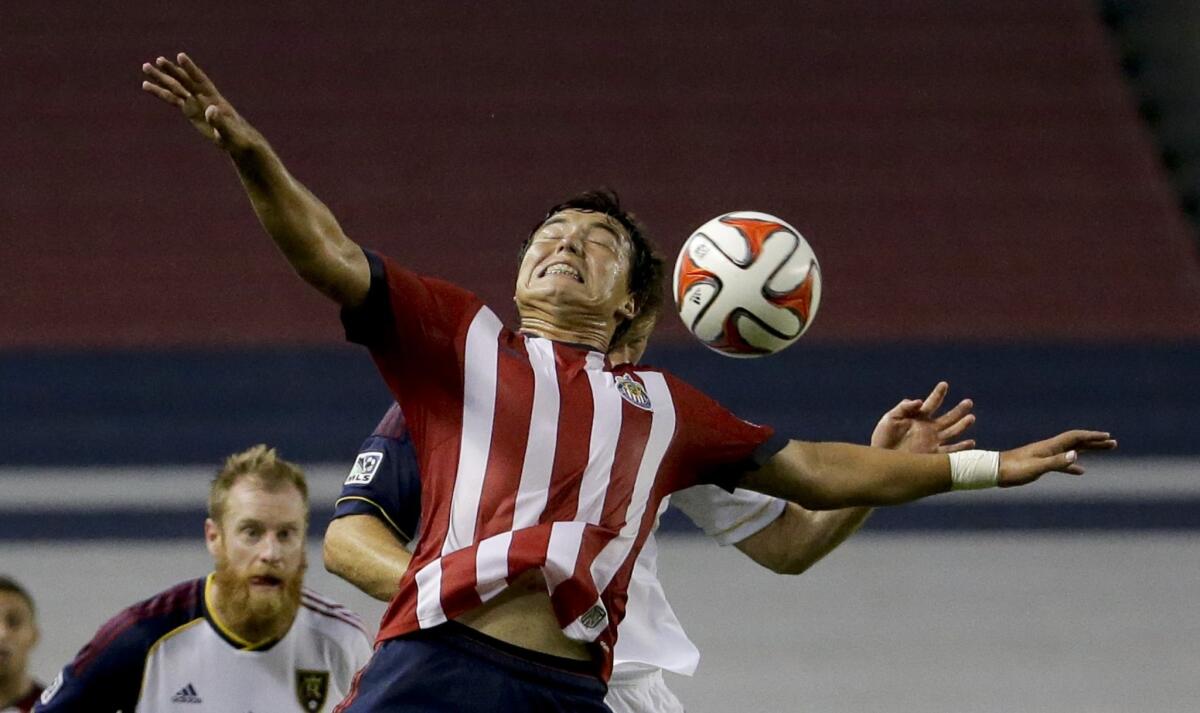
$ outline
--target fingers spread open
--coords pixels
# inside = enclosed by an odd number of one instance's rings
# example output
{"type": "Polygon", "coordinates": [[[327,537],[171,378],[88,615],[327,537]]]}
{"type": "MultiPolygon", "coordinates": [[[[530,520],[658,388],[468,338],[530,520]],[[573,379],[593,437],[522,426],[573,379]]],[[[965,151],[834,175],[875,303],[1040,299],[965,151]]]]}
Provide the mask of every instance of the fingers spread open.
{"type": "Polygon", "coordinates": [[[973,408],[973,401],[969,399],[963,399],[957,405],[935,420],[934,425],[940,429],[944,429],[965,417],[973,408]]]}
{"type": "Polygon", "coordinates": [[[920,410],[925,416],[930,417],[940,408],[948,391],[949,386],[947,382],[942,381],[937,384],[926,398],[923,403],[920,410]]]}
{"type": "Polygon", "coordinates": [[[956,438],[974,423],[976,417],[972,414],[967,414],[956,421],[949,426],[943,429],[938,432],[938,438],[940,442],[944,442],[956,438]]]}
{"type": "Polygon", "coordinates": [[[975,447],[976,443],[973,439],[968,439],[951,444],[938,446],[938,453],[952,453],[971,449],[975,447]]]}
{"type": "Polygon", "coordinates": [[[199,66],[185,53],[179,53],[177,57],[179,64],[191,79],[204,90],[215,92],[215,86],[199,66]]]}
{"type": "Polygon", "coordinates": [[[185,100],[191,97],[191,92],[179,83],[176,79],[165,72],[160,68],[148,63],[143,65],[142,70],[150,79],[155,84],[169,91],[180,99],[185,100]]]}
{"type": "Polygon", "coordinates": [[[185,104],[185,100],[177,96],[172,92],[150,81],[143,81],[142,85],[142,89],[156,96],[166,102],[181,107],[185,104]]]}
{"type": "Polygon", "coordinates": [[[171,76],[190,92],[194,93],[195,89],[192,81],[182,69],[177,65],[164,57],[159,56],[154,62],[154,66],[163,72],[171,76]]]}

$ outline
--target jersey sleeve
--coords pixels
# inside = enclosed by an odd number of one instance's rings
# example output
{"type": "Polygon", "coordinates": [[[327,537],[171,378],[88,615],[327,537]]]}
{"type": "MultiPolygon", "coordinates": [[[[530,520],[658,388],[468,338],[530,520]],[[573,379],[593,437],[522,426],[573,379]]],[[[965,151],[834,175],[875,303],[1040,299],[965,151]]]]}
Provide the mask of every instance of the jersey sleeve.
{"type": "Polygon", "coordinates": [[[672,494],[670,502],[686,515],[689,519],[722,546],[735,544],[760,531],[775,521],[784,511],[786,504],[784,500],[744,489],[736,489],[731,493],[713,485],[697,485],[672,494]]]}
{"type": "Polygon", "coordinates": [[[706,483],[719,485],[727,491],[732,491],[743,473],[758,468],[785,446],[787,439],[777,435],[771,427],[754,424],[737,417],[714,400],[688,384],[670,375],[666,375],[673,395],[677,417],[676,435],[672,446],[678,470],[682,475],[681,480],[673,484],[675,490],[706,483]]]}
{"type": "Polygon", "coordinates": [[[364,250],[370,270],[370,285],[364,304],[343,310],[341,316],[347,340],[368,347],[391,385],[405,377],[427,379],[448,364],[456,364],[455,356],[463,341],[470,322],[484,305],[473,293],[442,280],[421,276],[403,268],[388,258],[364,250]]]}
{"type": "Polygon", "coordinates": [[[334,519],[354,514],[371,515],[383,521],[403,540],[412,541],[418,529],[421,503],[421,488],[416,452],[397,406],[393,405],[373,435],[364,441],[349,474],[344,482],[340,496],[335,505],[334,519]]]}
{"type": "Polygon", "coordinates": [[[90,642],[81,649],[74,660],[63,668],[55,679],[43,692],[34,710],[39,713],[78,713],[82,711],[101,713],[133,712],[137,705],[147,653],[151,644],[140,625],[128,622],[128,613],[123,613],[104,625],[90,642]]]}
{"type": "Polygon", "coordinates": [[[352,688],[353,679],[356,673],[367,665],[373,652],[372,642],[365,632],[359,632],[361,636],[355,636],[349,645],[342,660],[344,667],[342,673],[343,678],[342,689],[347,691],[352,688]]]}

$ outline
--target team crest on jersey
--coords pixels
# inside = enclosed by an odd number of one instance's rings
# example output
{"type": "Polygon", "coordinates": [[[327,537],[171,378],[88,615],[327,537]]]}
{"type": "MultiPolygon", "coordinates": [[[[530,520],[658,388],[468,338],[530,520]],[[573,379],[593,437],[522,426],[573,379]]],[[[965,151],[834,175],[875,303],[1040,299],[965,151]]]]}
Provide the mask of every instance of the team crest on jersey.
{"type": "Polygon", "coordinates": [[[603,623],[607,618],[607,613],[602,605],[596,604],[583,615],[580,620],[583,625],[589,629],[594,629],[603,623]]]}
{"type": "Polygon", "coordinates": [[[315,713],[321,709],[325,702],[328,694],[329,671],[296,670],[295,687],[298,700],[304,710],[310,713],[315,713]]]}
{"type": "Polygon", "coordinates": [[[365,451],[360,453],[344,483],[346,485],[366,485],[370,483],[381,465],[384,455],[383,451],[365,451]]]}
{"type": "Polygon", "coordinates": [[[637,407],[646,410],[652,410],[652,405],[648,393],[643,385],[628,375],[621,375],[616,377],[615,382],[615,386],[623,399],[637,407]]]}

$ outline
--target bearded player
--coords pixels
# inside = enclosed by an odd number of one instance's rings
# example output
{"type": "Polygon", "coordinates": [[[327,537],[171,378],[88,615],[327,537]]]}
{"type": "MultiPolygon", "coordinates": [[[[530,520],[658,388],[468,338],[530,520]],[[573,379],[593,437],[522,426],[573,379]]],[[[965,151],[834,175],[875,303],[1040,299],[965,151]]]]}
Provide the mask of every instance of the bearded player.
{"type": "Polygon", "coordinates": [[[370,642],[357,615],[301,586],[306,566],[305,543],[309,512],[306,480],[298,467],[277,457],[274,450],[260,445],[230,457],[211,485],[204,539],[215,562],[215,571],[206,577],[185,582],[126,609],[104,625],[43,694],[36,712],[147,713],[185,710],[212,713],[292,711],[327,713],[345,696],[355,673],[370,657],[370,642]]]}
{"type": "Polygon", "coordinates": [[[338,711],[607,710],[603,700],[632,568],[666,495],[702,483],[756,490],[816,510],[901,503],[954,489],[1025,484],[1052,470],[1081,474],[1077,450],[1115,448],[1107,432],[1073,431],[1010,451],[966,451],[950,454],[911,454],[846,444],[791,442],[767,427],[742,421],[690,385],[659,369],[608,364],[605,354],[642,310],[652,308],[661,294],[662,268],[641,227],[610,195],[588,194],[552,207],[525,244],[515,286],[520,327],[511,331],[473,294],[444,281],[418,276],[390,259],[364,250],[344,234],[331,212],[290,174],[262,135],[237,113],[198,66],[183,54],[143,65],[143,90],[178,108],[200,133],[230,156],[254,209],[273,241],[302,279],[341,306],[348,339],[366,346],[407,420],[422,472],[422,525],[412,562],[382,622],[375,652],[338,711]]]}

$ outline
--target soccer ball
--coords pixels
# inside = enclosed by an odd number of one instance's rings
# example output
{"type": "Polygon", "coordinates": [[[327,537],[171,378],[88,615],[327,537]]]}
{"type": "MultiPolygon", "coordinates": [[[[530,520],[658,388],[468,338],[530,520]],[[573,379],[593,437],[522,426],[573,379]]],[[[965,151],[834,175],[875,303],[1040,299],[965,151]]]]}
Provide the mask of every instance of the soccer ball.
{"type": "Polygon", "coordinates": [[[674,268],[673,291],[679,315],[689,330],[707,347],[731,357],[748,358],[775,353],[792,344],[805,332],[817,314],[821,292],[821,276],[816,256],[804,237],[793,226],[767,213],[740,211],[719,216],[702,225],[685,241],[674,268]]]}

